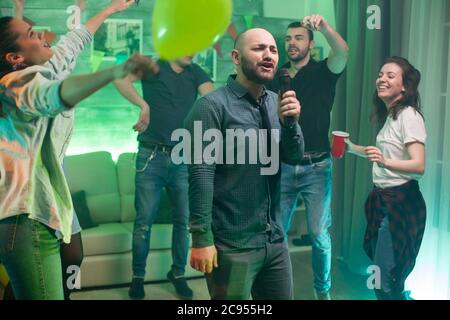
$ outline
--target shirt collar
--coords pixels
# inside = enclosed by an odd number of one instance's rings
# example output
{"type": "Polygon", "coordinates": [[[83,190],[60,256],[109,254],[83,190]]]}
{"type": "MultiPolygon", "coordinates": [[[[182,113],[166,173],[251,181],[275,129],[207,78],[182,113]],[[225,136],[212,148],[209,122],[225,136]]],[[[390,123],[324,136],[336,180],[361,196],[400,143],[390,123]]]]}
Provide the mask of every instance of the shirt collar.
{"type": "MultiPolygon", "coordinates": [[[[241,85],[236,81],[236,75],[230,75],[227,81],[227,85],[234,94],[240,99],[246,97],[251,97],[251,96],[248,90],[241,85]]],[[[267,97],[267,92],[265,87],[263,87],[262,95],[258,98],[262,99],[261,98],[265,99],[266,95],[267,97]]],[[[253,97],[252,100],[254,100],[253,97]]]]}
{"type": "MultiPolygon", "coordinates": [[[[317,63],[318,62],[311,57],[308,63],[304,66],[300,70],[304,69],[305,67],[309,67],[309,66],[317,63]]],[[[291,62],[289,61],[283,65],[282,68],[287,68],[288,70],[291,66],[291,62]]]]}

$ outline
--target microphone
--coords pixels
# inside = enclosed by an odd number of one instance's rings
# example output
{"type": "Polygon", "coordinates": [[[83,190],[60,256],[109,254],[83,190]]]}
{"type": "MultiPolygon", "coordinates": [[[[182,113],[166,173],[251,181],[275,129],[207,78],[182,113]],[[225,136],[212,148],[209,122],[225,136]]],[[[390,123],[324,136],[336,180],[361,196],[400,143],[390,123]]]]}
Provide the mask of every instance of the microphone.
{"type": "MultiPolygon", "coordinates": [[[[290,90],[291,90],[291,79],[287,68],[282,68],[279,70],[278,81],[279,79],[280,93],[280,99],[284,94],[284,93],[290,90]]],[[[285,126],[290,127],[294,125],[296,121],[294,117],[292,116],[289,116],[285,117],[284,122],[285,126]]]]}

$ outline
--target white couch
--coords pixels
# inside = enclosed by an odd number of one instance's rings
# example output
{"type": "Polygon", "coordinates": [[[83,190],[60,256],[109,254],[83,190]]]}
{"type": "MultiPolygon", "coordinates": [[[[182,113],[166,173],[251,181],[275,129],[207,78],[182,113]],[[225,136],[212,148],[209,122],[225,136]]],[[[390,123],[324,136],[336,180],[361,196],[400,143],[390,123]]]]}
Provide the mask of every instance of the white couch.
{"type": "MultiPolygon", "coordinates": [[[[132,240],[133,222],[135,217],[134,200],[134,158],[132,153],[121,154],[116,165],[109,152],[94,152],[85,154],[66,157],[65,163],[66,173],[70,188],[72,193],[83,190],[86,192],[86,200],[93,221],[100,226],[81,231],[84,249],[84,258],[81,270],[81,288],[125,284],[131,282],[132,272],[132,240]]],[[[170,220],[170,206],[167,196],[163,191],[158,219],[152,228],[150,251],[147,261],[147,269],[145,281],[165,280],[172,263],[171,252],[172,226],[166,223],[170,220]],[[163,219],[165,223],[157,223],[163,219]]],[[[186,270],[186,277],[201,276],[203,275],[191,268],[188,263],[186,270]]]]}

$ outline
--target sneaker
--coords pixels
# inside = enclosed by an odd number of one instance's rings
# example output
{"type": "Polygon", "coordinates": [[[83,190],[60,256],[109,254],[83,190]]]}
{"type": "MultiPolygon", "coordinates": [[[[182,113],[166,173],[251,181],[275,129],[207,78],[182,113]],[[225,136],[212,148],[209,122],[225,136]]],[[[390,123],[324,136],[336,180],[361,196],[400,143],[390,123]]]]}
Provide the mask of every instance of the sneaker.
{"type": "Polygon", "coordinates": [[[181,299],[188,300],[192,300],[193,296],[193,292],[189,287],[187,284],[186,278],[184,276],[176,278],[174,276],[172,271],[169,271],[167,275],[167,279],[172,282],[175,288],[177,294],[181,299]]]}
{"type": "Polygon", "coordinates": [[[316,300],[331,300],[331,297],[328,291],[326,292],[319,292],[316,290],[314,290],[314,292],[316,300]]]}
{"type": "Polygon", "coordinates": [[[310,235],[302,235],[301,238],[296,238],[292,239],[292,244],[295,246],[310,246],[312,245],[311,240],[309,236],[310,235]]]}
{"type": "Polygon", "coordinates": [[[144,283],[144,279],[142,278],[137,277],[133,277],[128,293],[130,298],[134,300],[140,300],[144,298],[145,296],[144,283]]]}

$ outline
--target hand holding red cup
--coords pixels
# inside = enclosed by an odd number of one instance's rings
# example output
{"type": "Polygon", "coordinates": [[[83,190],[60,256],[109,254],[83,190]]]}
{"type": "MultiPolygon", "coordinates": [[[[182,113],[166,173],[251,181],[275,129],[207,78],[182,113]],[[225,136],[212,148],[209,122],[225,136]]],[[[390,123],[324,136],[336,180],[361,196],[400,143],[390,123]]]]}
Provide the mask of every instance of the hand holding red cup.
{"type": "Polygon", "coordinates": [[[347,132],[337,131],[333,131],[332,134],[332,142],[331,153],[334,158],[338,159],[343,157],[345,153],[346,149],[346,145],[345,140],[349,138],[349,134],[347,132]]]}

